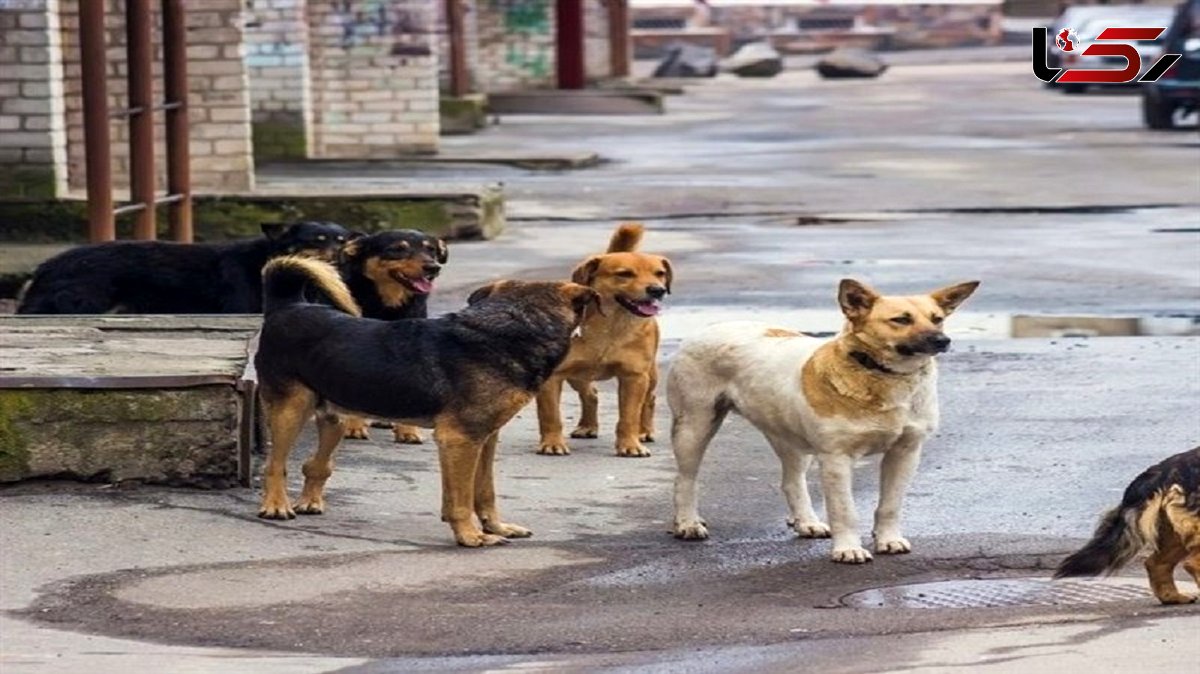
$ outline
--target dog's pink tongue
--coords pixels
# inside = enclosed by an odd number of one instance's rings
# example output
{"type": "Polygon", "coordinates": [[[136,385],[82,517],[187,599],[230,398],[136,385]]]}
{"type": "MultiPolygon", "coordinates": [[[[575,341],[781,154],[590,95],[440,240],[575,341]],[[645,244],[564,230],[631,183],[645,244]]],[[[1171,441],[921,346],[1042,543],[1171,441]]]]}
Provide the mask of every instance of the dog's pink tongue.
{"type": "Polygon", "coordinates": [[[422,294],[427,294],[431,292],[433,287],[433,283],[431,280],[424,278],[420,278],[412,281],[413,289],[422,294]]]}
{"type": "Polygon", "coordinates": [[[648,317],[657,316],[661,309],[661,304],[656,300],[651,300],[653,301],[640,302],[635,305],[639,314],[648,317]]]}

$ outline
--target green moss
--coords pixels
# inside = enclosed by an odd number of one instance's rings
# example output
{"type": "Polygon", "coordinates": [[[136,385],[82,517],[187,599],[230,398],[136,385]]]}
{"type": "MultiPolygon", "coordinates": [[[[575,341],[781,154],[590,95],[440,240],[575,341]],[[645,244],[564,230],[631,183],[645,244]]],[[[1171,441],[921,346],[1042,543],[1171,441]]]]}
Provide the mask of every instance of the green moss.
{"type": "Polygon", "coordinates": [[[486,96],[479,94],[474,94],[463,97],[441,97],[440,102],[440,126],[442,134],[467,134],[486,127],[487,123],[486,114],[486,96]]]}
{"type": "Polygon", "coordinates": [[[12,167],[8,166],[0,166],[0,198],[52,198],[56,196],[57,188],[57,181],[53,168],[33,168],[25,166],[12,167]]]}
{"type": "Polygon", "coordinates": [[[292,159],[304,159],[307,155],[307,141],[303,127],[300,123],[271,122],[263,121],[252,124],[252,141],[255,160],[292,159]]]}
{"type": "Polygon", "coordinates": [[[20,390],[0,390],[0,481],[11,481],[24,476],[28,473],[29,457],[28,441],[18,423],[18,418],[28,413],[33,407],[29,392],[20,390]]]}

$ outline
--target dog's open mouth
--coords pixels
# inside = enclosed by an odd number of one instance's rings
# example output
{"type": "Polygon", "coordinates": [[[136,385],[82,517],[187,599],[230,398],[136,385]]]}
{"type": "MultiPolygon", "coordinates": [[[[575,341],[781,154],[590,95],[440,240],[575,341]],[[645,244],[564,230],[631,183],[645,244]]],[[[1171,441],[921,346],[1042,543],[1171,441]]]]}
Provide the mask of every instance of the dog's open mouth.
{"type": "Polygon", "coordinates": [[[411,278],[399,272],[390,272],[393,279],[409,288],[419,294],[428,294],[433,290],[434,280],[432,277],[423,276],[415,278],[411,278]]]}
{"type": "Polygon", "coordinates": [[[635,300],[631,300],[619,295],[615,298],[620,305],[635,315],[643,317],[654,317],[660,313],[662,306],[661,300],[650,298],[635,300]]]}

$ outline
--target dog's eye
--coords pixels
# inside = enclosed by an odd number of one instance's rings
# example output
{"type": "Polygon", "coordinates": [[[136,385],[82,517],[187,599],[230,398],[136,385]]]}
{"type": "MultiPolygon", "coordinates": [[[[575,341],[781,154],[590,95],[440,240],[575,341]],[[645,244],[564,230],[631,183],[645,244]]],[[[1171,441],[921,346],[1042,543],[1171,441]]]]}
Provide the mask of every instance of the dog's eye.
{"type": "Polygon", "coordinates": [[[636,275],[636,273],[630,270],[621,270],[617,271],[615,275],[621,278],[634,278],[636,275]]]}
{"type": "Polygon", "coordinates": [[[666,272],[663,270],[659,270],[655,272],[655,276],[658,278],[663,278],[666,276],[666,272]]]}
{"type": "Polygon", "coordinates": [[[345,241],[345,237],[343,236],[338,236],[337,238],[336,236],[336,241],[340,243],[345,241]]]}
{"type": "Polygon", "coordinates": [[[889,320],[894,324],[907,326],[913,324],[913,320],[911,316],[905,315],[894,317],[889,320]]]}
{"type": "Polygon", "coordinates": [[[931,318],[932,322],[936,325],[942,324],[944,320],[944,317],[937,315],[933,315],[931,318]]]}
{"type": "Polygon", "coordinates": [[[325,235],[319,235],[316,237],[318,241],[323,242],[327,240],[327,236],[325,235]]]}

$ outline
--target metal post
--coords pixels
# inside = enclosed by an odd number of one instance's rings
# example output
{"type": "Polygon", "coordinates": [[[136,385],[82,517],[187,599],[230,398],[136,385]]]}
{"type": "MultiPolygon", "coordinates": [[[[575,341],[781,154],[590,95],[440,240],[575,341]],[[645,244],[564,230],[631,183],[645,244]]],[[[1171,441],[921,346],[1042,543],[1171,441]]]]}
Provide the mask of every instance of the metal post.
{"type": "Polygon", "coordinates": [[[110,137],[107,92],[107,66],[105,36],[105,3],[98,0],[79,2],[81,68],[83,103],[85,154],[87,187],[88,237],[92,243],[115,240],[115,230],[111,184],[110,137]]]}
{"type": "Polygon", "coordinates": [[[584,25],[584,16],[582,0],[556,0],[556,13],[557,79],[559,89],[583,89],[586,84],[584,45],[585,38],[584,25]]]}
{"type": "Polygon", "coordinates": [[[162,6],[164,75],[165,79],[164,92],[167,103],[166,107],[167,179],[169,193],[180,197],[169,205],[170,236],[174,241],[189,242],[193,241],[192,210],[192,199],[190,187],[190,159],[188,141],[189,134],[186,30],[183,0],[163,0],[162,6]]]}
{"type": "Polygon", "coordinates": [[[631,71],[630,63],[631,59],[629,37],[630,26],[628,0],[608,0],[610,73],[613,78],[628,77],[631,71]]]}
{"type": "Polygon", "coordinates": [[[466,55],[464,15],[462,0],[445,0],[447,23],[449,38],[450,86],[452,97],[463,97],[469,93],[470,87],[466,55]]]}
{"type": "MultiPolygon", "coordinates": [[[[127,72],[129,107],[130,191],[132,204],[143,204],[142,208],[135,213],[133,235],[135,239],[152,240],[156,238],[153,100],[153,54],[150,0],[126,0],[127,72]]],[[[104,5],[102,1],[96,0],[93,4],[104,5]]]]}

